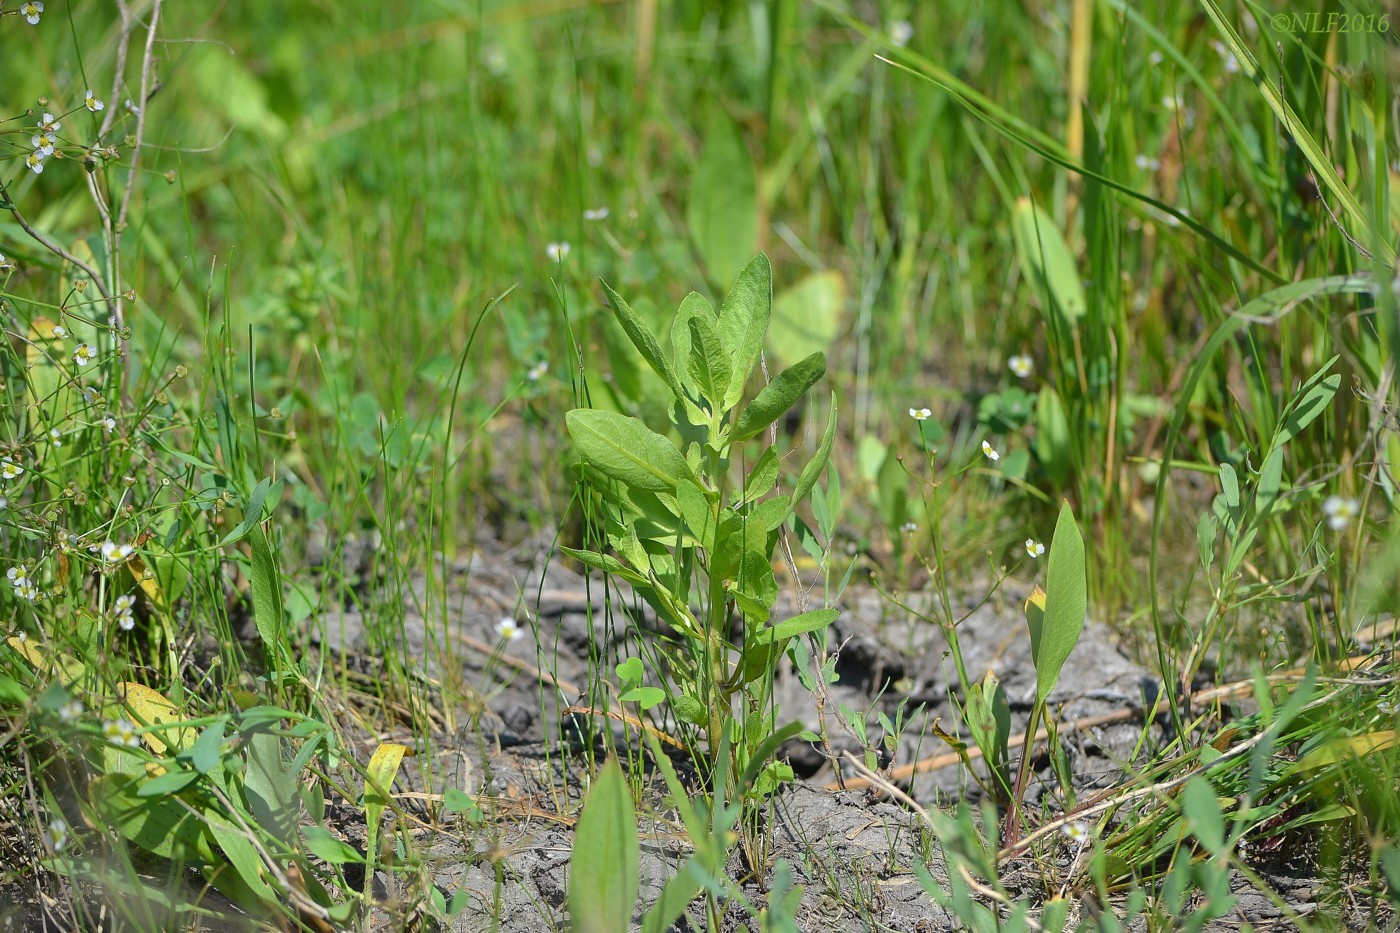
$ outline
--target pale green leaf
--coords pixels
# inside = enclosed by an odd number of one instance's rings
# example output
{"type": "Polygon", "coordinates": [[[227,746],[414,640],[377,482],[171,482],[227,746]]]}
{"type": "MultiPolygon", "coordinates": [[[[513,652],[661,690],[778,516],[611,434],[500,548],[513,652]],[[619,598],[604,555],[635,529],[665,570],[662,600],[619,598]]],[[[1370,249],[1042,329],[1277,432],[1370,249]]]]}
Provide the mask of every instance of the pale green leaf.
{"type": "Polygon", "coordinates": [[[589,791],[577,828],[568,886],[568,902],[573,932],[578,933],[614,933],[629,929],[639,889],[639,846],[635,815],[628,784],[616,759],[610,758],[589,791]]]}

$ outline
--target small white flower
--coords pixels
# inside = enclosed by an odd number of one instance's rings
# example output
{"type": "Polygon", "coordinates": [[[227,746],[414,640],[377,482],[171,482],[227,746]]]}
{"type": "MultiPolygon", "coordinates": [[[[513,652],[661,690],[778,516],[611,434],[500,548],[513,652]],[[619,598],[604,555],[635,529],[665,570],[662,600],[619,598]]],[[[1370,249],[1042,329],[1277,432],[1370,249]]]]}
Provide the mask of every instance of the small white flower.
{"type": "Polygon", "coordinates": [[[1140,153],[1135,158],[1135,163],[1139,170],[1157,172],[1160,168],[1160,162],[1157,158],[1150,157],[1145,154],[1140,153]]]}
{"type": "Polygon", "coordinates": [[[583,213],[584,220],[589,221],[601,221],[605,219],[609,216],[609,209],[605,206],[592,209],[585,209],[583,213]]]}
{"type": "Polygon", "coordinates": [[[547,245],[546,250],[547,255],[550,260],[557,263],[562,263],[568,256],[571,250],[570,244],[566,241],[552,242],[547,245]]]}
{"type": "Polygon", "coordinates": [[[55,853],[60,852],[67,846],[70,836],[69,826],[63,818],[55,817],[50,822],[44,836],[44,840],[55,853]]]}
{"type": "Polygon", "coordinates": [[[35,151],[42,157],[47,157],[53,154],[55,147],[56,137],[48,133],[42,132],[31,137],[31,143],[35,151]]]}
{"type": "Polygon", "coordinates": [[[61,127],[61,125],[55,117],[50,113],[45,112],[42,118],[37,125],[41,133],[52,134],[56,134],[61,127]]]}
{"type": "Polygon", "coordinates": [[[1018,377],[1024,379],[1029,377],[1034,372],[1034,366],[1033,361],[1030,356],[1023,354],[1014,355],[1008,359],[1008,366],[1012,373],[1018,377]]]}
{"type": "Polygon", "coordinates": [[[116,598],[113,604],[113,610],[116,615],[131,613],[135,603],[135,596],[128,594],[124,594],[116,598]]]}
{"type": "Polygon", "coordinates": [[[7,578],[12,585],[18,587],[28,579],[28,573],[27,568],[22,564],[7,569],[7,578]]]}
{"type": "Polygon", "coordinates": [[[44,11],[45,7],[44,3],[37,0],[32,0],[24,3],[18,8],[20,13],[30,25],[37,25],[40,21],[40,16],[44,11]]]}
{"type": "Polygon", "coordinates": [[[33,602],[38,599],[39,593],[37,586],[29,579],[15,585],[15,595],[22,600],[33,602]]]}
{"type": "Polygon", "coordinates": [[[1155,50],[1149,54],[1148,59],[1149,64],[1153,66],[1160,65],[1164,59],[1163,53],[1155,50]]]}
{"type": "Polygon", "coordinates": [[[105,106],[104,102],[94,96],[94,92],[90,89],[85,90],[85,104],[88,110],[92,112],[97,112],[103,110],[105,106]]]}
{"type": "Polygon", "coordinates": [[[36,174],[42,174],[44,170],[44,162],[45,154],[38,150],[29,153],[26,159],[26,165],[36,174]]]}
{"type": "Polygon", "coordinates": [[[1034,559],[1044,554],[1045,550],[1044,544],[1028,538],[1025,543],[1025,548],[1029,556],[1034,559]]]}
{"type": "Polygon", "coordinates": [[[14,271],[16,267],[14,261],[1,254],[0,255],[0,273],[9,273],[14,271]]]}
{"type": "Polygon", "coordinates": [[[62,339],[67,337],[67,330],[61,325],[55,325],[52,330],[52,337],[55,339],[62,339]]]}
{"type": "Polygon", "coordinates": [[[982,453],[989,459],[993,461],[999,460],[1000,455],[992,446],[988,441],[984,440],[981,445],[982,453]]]}
{"type": "Polygon", "coordinates": [[[57,428],[53,428],[48,432],[51,442],[54,447],[62,447],[62,432],[57,428]]]}
{"type": "Polygon", "coordinates": [[[1346,528],[1359,514],[1359,505],[1356,499],[1333,495],[1325,500],[1322,507],[1324,514],[1328,516],[1329,527],[1336,531],[1346,528]]]}
{"type": "Polygon", "coordinates": [[[7,497],[0,496],[0,511],[8,508],[9,503],[7,497]]]}
{"type": "Polygon", "coordinates": [[[918,529],[917,523],[910,521],[903,524],[900,529],[902,533],[910,534],[916,532],[918,529]]]}
{"type": "Polygon", "coordinates": [[[17,478],[25,472],[24,468],[7,457],[0,458],[0,478],[7,480],[12,480],[17,478]]]}
{"type": "Polygon", "coordinates": [[[526,375],[528,380],[533,382],[538,381],[548,372],[549,366],[548,361],[540,361],[533,366],[528,370],[526,375]]]}
{"type": "Polygon", "coordinates": [[[1161,104],[1165,109],[1173,111],[1179,110],[1182,106],[1182,99],[1177,95],[1166,95],[1161,100],[1161,104]]]}
{"type": "Polygon", "coordinates": [[[481,51],[481,61],[488,73],[495,77],[499,77],[505,74],[508,68],[508,60],[504,49],[498,44],[492,43],[483,47],[481,51]]]}
{"type": "Polygon", "coordinates": [[[914,27],[908,20],[897,20],[891,24],[889,32],[892,44],[900,48],[905,47],[912,38],[914,34],[914,27]]]}
{"type": "Polygon", "coordinates": [[[85,343],[80,343],[77,347],[73,355],[74,362],[79,366],[84,366],[96,358],[96,351],[89,345],[85,343]]]}
{"type": "Polygon", "coordinates": [[[114,744],[130,747],[139,747],[140,739],[133,724],[125,717],[114,720],[106,720],[103,724],[103,732],[105,737],[114,744]]]}
{"type": "Polygon", "coordinates": [[[1060,832],[1073,842],[1082,844],[1088,840],[1090,833],[1089,827],[1086,823],[1080,822],[1074,822],[1065,824],[1060,827],[1060,832]]]}
{"type": "Polygon", "coordinates": [[[1383,701],[1377,703],[1377,710],[1386,715],[1394,716],[1398,707],[1395,701],[1383,701]]]}
{"type": "Polygon", "coordinates": [[[58,713],[61,720],[65,722],[73,722],[80,718],[84,712],[83,704],[78,699],[70,699],[59,708],[58,713]]]}
{"type": "Polygon", "coordinates": [[[523,636],[524,632],[513,617],[503,617],[496,623],[495,630],[498,637],[508,642],[512,642],[523,636]]]}
{"type": "Polygon", "coordinates": [[[133,552],[132,546],[128,544],[117,544],[107,539],[100,547],[100,553],[103,559],[109,563],[118,563],[127,559],[133,552]]]}
{"type": "Polygon", "coordinates": [[[923,421],[931,417],[931,410],[926,407],[921,408],[909,408],[909,416],[918,421],[923,421]]]}
{"type": "Polygon", "coordinates": [[[102,419],[101,424],[105,433],[111,433],[115,430],[117,423],[115,419],[111,416],[107,416],[102,419]]]}

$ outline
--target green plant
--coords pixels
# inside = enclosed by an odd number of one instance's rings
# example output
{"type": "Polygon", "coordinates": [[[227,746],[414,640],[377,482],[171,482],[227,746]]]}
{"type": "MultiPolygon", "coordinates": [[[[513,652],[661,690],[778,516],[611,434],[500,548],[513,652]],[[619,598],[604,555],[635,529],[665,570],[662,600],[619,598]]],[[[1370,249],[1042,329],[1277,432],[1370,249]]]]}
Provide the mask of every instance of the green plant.
{"type": "Polygon", "coordinates": [[[703,730],[711,756],[729,740],[732,760],[712,762],[727,769],[740,787],[768,791],[792,774],[785,764],[767,761],[779,743],[799,731],[794,725],[777,730],[770,701],[773,670],[792,639],[827,628],[837,617],[835,609],[815,609],[769,625],[778,591],[772,564],[781,529],[814,488],[830,454],[837,424],[834,395],[823,440],[788,494],[775,494],[781,463],[772,443],[750,461],[743,443],[758,438],[812,388],[825,372],[824,354],[815,353],[779,373],[745,405],[740,405],[764,344],[771,313],[771,273],[767,257],[759,255],[739,275],[718,313],[696,292],[684,299],[672,324],[669,356],[623,298],[607,288],[614,315],[638,352],[671,391],[670,415],[679,440],[668,439],[631,417],[605,410],[574,409],[565,418],[583,463],[585,481],[603,498],[604,535],[613,553],[566,548],[571,557],[629,583],[673,633],[661,650],[666,662],[656,671],[665,685],[667,705],[678,720],[703,730]],[[746,465],[748,469],[736,479],[731,468],[746,465]]]}

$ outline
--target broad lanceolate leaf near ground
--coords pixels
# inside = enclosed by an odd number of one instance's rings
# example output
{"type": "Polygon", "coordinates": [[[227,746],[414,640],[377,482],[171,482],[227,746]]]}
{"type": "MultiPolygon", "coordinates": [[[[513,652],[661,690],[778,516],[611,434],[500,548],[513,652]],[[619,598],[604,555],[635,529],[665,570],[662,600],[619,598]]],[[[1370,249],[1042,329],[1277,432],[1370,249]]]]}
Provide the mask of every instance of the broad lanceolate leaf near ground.
{"type": "Polygon", "coordinates": [[[578,933],[615,933],[629,929],[639,889],[639,846],[635,814],[627,782],[616,759],[610,757],[589,791],[578,824],[568,886],[568,902],[573,932],[578,933]]]}
{"type": "Polygon", "coordinates": [[[758,227],[756,178],[753,162],[734,122],[724,113],[717,111],[705,126],[705,139],[698,164],[692,177],[686,211],[686,218],[694,244],[704,263],[711,281],[728,284],[738,276],[757,248],[758,227]]]}
{"type": "Polygon", "coordinates": [[[583,458],[602,473],[635,489],[657,492],[672,492],[681,478],[694,479],[692,471],[679,451],[670,441],[652,431],[636,418],[605,410],[575,409],[567,413],[566,422],[570,435],[583,458]]]}
{"type": "Polygon", "coordinates": [[[1047,589],[1042,593],[1038,588],[1027,602],[1026,609],[1032,644],[1032,654],[1037,676],[1037,702],[1043,704],[1056,685],[1060,671],[1078,641],[1087,614],[1087,586],[1084,545],[1070,506],[1065,501],[1060,512],[1051,546],[1047,571],[1047,589]]]}
{"type": "Polygon", "coordinates": [[[1022,268],[1031,288],[1035,289],[1040,300],[1049,302],[1048,311],[1057,330],[1066,335],[1085,314],[1087,306],[1077,267],[1061,233],[1051,217],[1028,199],[1022,198],[1016,204],[1013,213],[1013,232],[1022,268]]]}
{"type": "Polygon", "coordinates": [[[772,320],[768,335],[769,360],[775,359],[780,364],[790,364],[815,352],[827,351],[831,348],[842,325],[842,313],[847,297],[846,281],[840,272],[835,270],[822,270],[808,275],[776,295],[773,302],[772,320]]]}

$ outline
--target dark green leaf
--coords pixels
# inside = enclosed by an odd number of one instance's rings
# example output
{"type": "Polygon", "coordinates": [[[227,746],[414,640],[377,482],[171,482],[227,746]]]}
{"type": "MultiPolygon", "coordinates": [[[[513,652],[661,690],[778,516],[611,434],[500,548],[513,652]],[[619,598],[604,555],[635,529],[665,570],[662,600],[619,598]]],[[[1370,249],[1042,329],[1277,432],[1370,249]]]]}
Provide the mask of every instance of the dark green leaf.
{"type": "Polygon", "coordinates": [[[665,438],[649,429],[637,419],[610,411],[586,409],[573,409],[566,414],[566,424],[576,446],[585,460],[606,475],[636,489],[658,492],[672,492],[681,478],[694,479],[691,469],[675,446],[665,438]]]}
{"type": "Polygon", "coordinates": [[[819,352],[811,355],[783,371],[761,390],[740,416],[735,425],[732,437],[735,442],[746,440],[757,435],[788,411],[825,373],[825,355],[819,352]]]}

